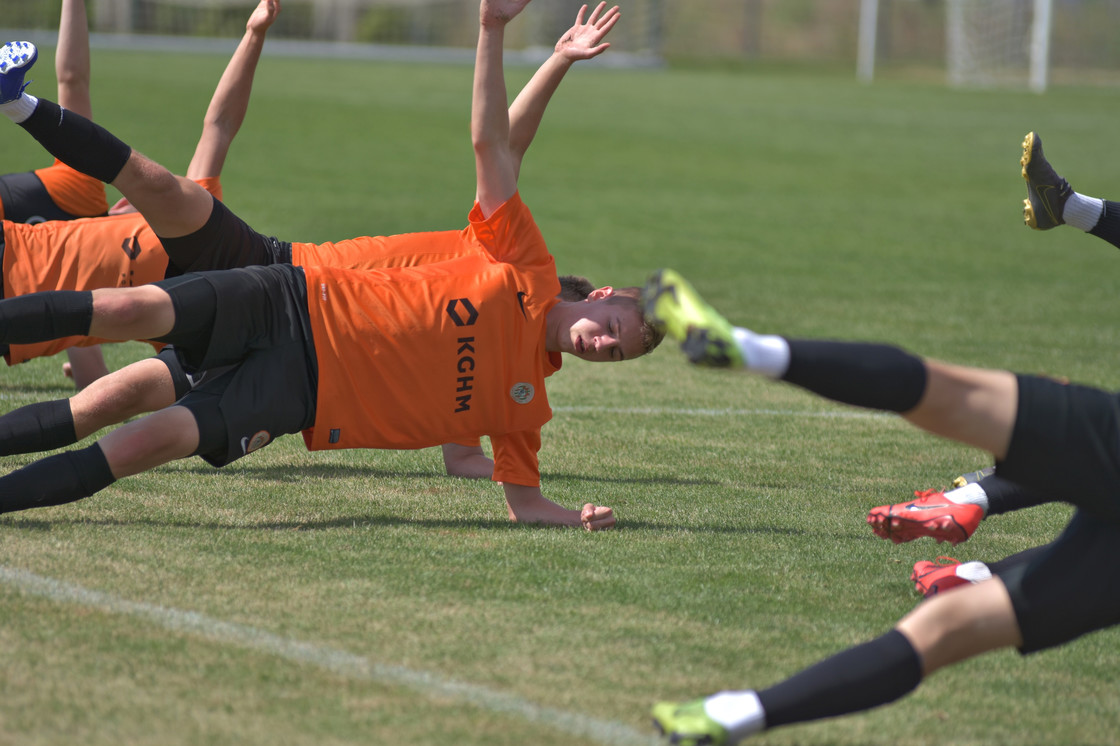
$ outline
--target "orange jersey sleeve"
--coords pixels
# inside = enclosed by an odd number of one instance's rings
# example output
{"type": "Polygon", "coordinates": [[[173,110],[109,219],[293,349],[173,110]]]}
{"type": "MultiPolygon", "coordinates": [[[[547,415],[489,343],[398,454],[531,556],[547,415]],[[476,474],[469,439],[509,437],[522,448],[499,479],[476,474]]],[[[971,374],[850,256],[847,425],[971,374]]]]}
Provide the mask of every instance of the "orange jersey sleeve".
{"type": "Polygon", "coordinates": [[[543,382],[559,365],[558,356],[545,351],[545,318],[559,291],[554,263],[530,213],[516,195],[485,221],[472,209],[470,226],[459,234],[463,243],[481,248],[449,261],[416,266],[364,271],[325,267],[306,267],[309,311],[320,374],[315,425],[304,436],[310,449],[362,447],[392,449],[425,447],[491,435],[496,465],[493,479],[534,486],[540,483],[536,459],[540,428],[552,416],[543,382]]]}

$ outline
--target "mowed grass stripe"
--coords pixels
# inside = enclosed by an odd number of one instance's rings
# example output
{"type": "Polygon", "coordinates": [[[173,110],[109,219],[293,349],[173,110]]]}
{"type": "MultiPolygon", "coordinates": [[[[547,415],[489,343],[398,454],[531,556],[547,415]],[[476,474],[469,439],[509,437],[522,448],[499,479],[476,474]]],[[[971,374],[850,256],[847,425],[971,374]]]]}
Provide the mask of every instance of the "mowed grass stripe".
{"type": "Polygon", "coordinates": [[[194,635],[216,642],[264,652],[301,664],[316,666],[339,676],[406,687],[424,696],[456,699],[495,712],[517,716],[527,721],[600,743],[626,746],[658,743],[651,735],[638,733],[623,724],[541,706],[514,695],[400,666],[385,665],[340,649],[279,636],[251,626],[220,620],[195,612],[129,600],[15,568],[0,566],[0,582],[25,593],[60,603],[87,606],[102,612],[142,618],[175,633],[194,635]]]}

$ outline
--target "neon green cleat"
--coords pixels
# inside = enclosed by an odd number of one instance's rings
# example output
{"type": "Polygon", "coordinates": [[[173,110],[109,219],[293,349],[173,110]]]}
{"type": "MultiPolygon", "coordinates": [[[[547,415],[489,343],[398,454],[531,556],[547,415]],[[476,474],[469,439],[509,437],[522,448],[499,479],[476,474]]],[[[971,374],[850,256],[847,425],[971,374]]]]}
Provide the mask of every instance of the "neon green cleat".
{"type": "Polygon", "coordinates": [[[645,314],[668,335],[681,342],[681,349],[693,364],[711,367],[743,367],[745,362],[734,336],[732,325],[704,301],[690,284],[676,271],[663,268],[650,277],[644,289],[645,314]]]}
{"type": "Polygon", "coordinates": [[[704,698],[684,703],[662,702],[655,704],[651,712],[655,726],[661,733],[669,738],[669,743],[684,746],[724,746],[730,744],[727,731],[706,714],[704,698]]]}

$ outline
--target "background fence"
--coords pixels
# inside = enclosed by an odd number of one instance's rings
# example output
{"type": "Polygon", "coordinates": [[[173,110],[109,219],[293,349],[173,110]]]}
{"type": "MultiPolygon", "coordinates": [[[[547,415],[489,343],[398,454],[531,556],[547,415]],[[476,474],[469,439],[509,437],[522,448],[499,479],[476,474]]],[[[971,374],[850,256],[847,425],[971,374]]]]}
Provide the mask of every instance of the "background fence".
{"type": "MultiPolygon", "coordinates": [[[[762,63],[855,66],[861,0],[623,0],[624,21],[611,33],[615,51],[671,63],[762,63]]],[[[477,0],[284,0],[284,12],[271,36],[282,38],[455,50],[472,49],[476,34],[477,0]]],[[[1120,83],[1120,45],[1115,42],[1120,19],[1120,0],[1054,0],[1051,57],[1051,82],[1120,83]]],[[[90,0],[89,10],[94,31],[103,33],[213,37],[240,36],[248,4],[243,0],[90,0]]],[[[946,63],[946,0],[879,0],[876,74],[944,74],[946,63]]],[[[510,30],[509,48],[549,47],[575,16],[580,0],[537,0],[510,30]]],[[[57,25],[58,0],[5,0],[4,27],[50,31],[57,25]]],[[[1032,0],[969,0],[974,5],[998,4],[1021,18],[1029,14],[1032,0]]]]}

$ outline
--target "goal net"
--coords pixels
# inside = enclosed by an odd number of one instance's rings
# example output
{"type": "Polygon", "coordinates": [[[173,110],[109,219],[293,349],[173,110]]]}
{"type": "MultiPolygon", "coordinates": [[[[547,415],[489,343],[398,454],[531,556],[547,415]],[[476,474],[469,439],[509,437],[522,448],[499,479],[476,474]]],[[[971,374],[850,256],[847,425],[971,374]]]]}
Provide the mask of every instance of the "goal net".
{"type": "Polygon", "coordinates": [[[1036,91],[1045,91],[1048,79],[1051,20],[1051,0],[946,0],[946,61],[949,84],[960,86],[1027,86],[1036,91]]]}

